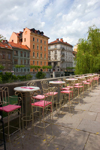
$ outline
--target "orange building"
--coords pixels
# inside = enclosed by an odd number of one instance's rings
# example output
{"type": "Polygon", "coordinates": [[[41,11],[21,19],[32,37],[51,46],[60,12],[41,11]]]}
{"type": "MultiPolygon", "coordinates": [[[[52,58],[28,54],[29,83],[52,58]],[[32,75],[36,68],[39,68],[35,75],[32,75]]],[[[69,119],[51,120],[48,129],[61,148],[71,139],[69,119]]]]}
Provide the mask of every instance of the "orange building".
{"type": "MultiPolygon", "coordinates": [[[[48,37],[44,35],[44,33],[38,30],[35,30],[33,27],[32,29],[24,28],[23,32],[21,32],[17,33],[13,32],[10,38],[9,42],[19,43],[23,45],[27,45],[30,49],[30,65],[41,66],[41,67],[43,66],[47,66],[48,64],[48,39],[49,39],[48,37]]],[[[32,72],[32,69],[31,70],[32,72]]]]}

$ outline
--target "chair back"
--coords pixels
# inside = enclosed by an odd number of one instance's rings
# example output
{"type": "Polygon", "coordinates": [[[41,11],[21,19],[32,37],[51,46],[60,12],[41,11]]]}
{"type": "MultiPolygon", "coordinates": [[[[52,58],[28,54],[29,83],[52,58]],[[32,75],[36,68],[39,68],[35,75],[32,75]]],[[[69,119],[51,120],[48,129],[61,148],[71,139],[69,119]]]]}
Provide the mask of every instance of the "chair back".
{"type": "Polygon", "coordinates": [[[44,94],[48,92],[49,92],[49,86],[48,82],[49,81],[43,80],[41,82],[43,93],[44,94]]]}
{"type": "Polygon", "coordinates": [[[0,105],[7,105],[9,102],[9,91],[8,87],[1,87],[0,90],[0,105]]]}
{"type": "Polygon", "coordinates": [[[25,85],[30,86],[37,86],[36,82],[34,81],[30,81],[25,85]]]}
{"type": "Polygon", "coordinates": [[[51,87],[48,89],[48,93],[43,94],[45,95],[45,100],[47,101],[51,101],[53,105],[54,101],[55,93],[57,91],[57,87],[51,87]]]}

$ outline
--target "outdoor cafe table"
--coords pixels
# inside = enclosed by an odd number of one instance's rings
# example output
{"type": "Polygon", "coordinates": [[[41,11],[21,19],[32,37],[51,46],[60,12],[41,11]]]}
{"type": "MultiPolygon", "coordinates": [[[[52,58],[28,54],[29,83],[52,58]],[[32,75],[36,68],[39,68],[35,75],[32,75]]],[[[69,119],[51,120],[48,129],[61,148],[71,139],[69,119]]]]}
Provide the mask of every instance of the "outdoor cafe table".
{"type": "Polygon", "coordinates": [[[69,78],[65,80],[70,81],[74,81],[79,79],[73,78],[69,78]]]}
{"type": "Polygon", "coordinates": [[[15,86],[14,91],[21,93],[22,93],[23,97],[22,100],[24,101],[22,102],[23,104],[22,108],[23,106],[23,112],[21,112],[25,114],[24,115],[27,121],[29,119],[30,121],[31,113],[31,91],[32,93],[37,91],[41,89],[39,87],[31,86],[22,86],[20,87],[16,87],[15,86]]]}

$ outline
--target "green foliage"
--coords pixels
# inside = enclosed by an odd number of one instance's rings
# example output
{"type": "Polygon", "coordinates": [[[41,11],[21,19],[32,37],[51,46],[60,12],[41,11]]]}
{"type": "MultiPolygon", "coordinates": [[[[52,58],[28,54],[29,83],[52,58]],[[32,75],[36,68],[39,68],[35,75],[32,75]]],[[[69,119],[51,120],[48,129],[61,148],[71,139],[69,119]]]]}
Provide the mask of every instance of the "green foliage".
{"type": "Polygon", "coordinates": [[[47,69],[52,69],[52,66],[47,66],[47,69]]]}
{"type": "Polygon", "coordinates": [[[30,68],[33,69],[37,70],[42,67],[38,66],[30,65],[30,68]]]}
{"type": "Polygon", "coordinates": [[[2,81],[5,82],[5,83],[10,81],[12,77],[12,73],[10,72],[5,72],[5,74],[2,74],[2,81]]]}
{"type": "Polygon", "coordinates": [[[1,71],[0,73],[0,83],[5,83],[10,82],[21,81],[28,80],[32,79],[32,75],[28,74],[23,76],[17,75],[19,76],[14,75],[13,76],[11,72],[5,72],[5,73],[4,75],[1,71]]]}
{"type": "Polygon", "coordinates": [[[28,74],[26,76],[26,80],[31,80],[32,79],[32,75],[28,74]]]}
{"type": "Polygon", "coordinates": [[[20,81],[24,81],[26,77],[25,75],[23,76],[17,75],[19,76],[17,76],[20,81]]]}
{"type": "Polygon", "coordinates": [[[0,64],[0,68],[1,70],[4,69],[4,66],[0,64]]]}
{"type": "Polygon", "coordinates": [[[17,81],[18,79],[19,78],[15,75],[12,75],[12,81],[17,81]]]}
{"type": "Polygon", "coordinates": [[[2,77],[0,75],[0,84],[2,81],[2,77]]]}
{"type": "Polygon", "coordinates": [[[52,66],[42,66],[42,69],[52,69],[52,66]]]}
{"type": "Polygon", "coordinates": [[[40,71],[40,72],[37,73],[36,76],[37,79],[41,79],[45,78],[46,74],[40,71]]]}
{"type": "Polygon", "coordinates": [[[19,75],[17,76],[20,81],[28,80],[32,79],[32,75],[28,74],[26,75],[21,76],[19,75]]]}
{"type": "Polygon", "coordinates": [[[47,69],[48,66],[42,66],[42,69],[47,69]]]}
{"type": "Polygon", "coordinates": [[[24,65],[16,65],[15,68],[24,68],[26,66],[24,65]]]}
{"type": "Polygon", "coordinates": [[[0,34],[0,42],[2,42],[2,40],[6,40],[7,39],[0,34]]]}
{"type": "Polygon", "coordinates": [[[90,27],[89,26],[88,35],[87,39],[79,39],[78,49],[76,57],[76,63],[75,74],[80,74],[91,73],[98,72],[100,69],[100,29],[99,29],[94,26],[90,27]]]}
{"type": "Polygon", "coordinates": [[[66,67],[67,70],[71,70],[76,68],[75,67],[66,67]]]}

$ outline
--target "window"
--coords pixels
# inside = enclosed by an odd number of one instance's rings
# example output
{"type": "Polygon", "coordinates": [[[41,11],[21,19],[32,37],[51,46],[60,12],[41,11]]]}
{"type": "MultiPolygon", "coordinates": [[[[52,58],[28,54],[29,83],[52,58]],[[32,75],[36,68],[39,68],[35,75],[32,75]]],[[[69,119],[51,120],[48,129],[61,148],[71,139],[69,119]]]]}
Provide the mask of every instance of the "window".
{"type": "Polygon", "coordinates": [[[44,58],[46,59],[46,54],[44,54],[44,58]]]}
{"type": "Polygon", "coordinates": [[[18,56],[18,51],[14,50],[14,56],[18,56]]]}
{"type": "Polygon", "coordinates": [[[50,56],[48,56],[49,61],[50,60],[50,56]]]}
{"type": "Polygon", "coordinates": [[[33,36],[33,41],[35,41],[35,38],[33,36]]]}
{"type": "Polygon", "coordinates": [[[4,66],[5,69],[6,64],[5,63],[1,64],[4,66]]]}
{"type": "Polygon", "coordinates": [[[14,64],[18,64],[18,59],[14,59],[14,64]]]}
{"type": "Polygon", "coordinates": [[[24,42],[26,42],[26,38],[24,38],[24,42]]]}
{"type": "Polygon", "coordinates": [[[37,54],[37,59],[38,57],[38,52],[37,54]]]}
{"type": "Polygon", "coordinates": [[[46,41],[44,41],[44,44],[46,44],[46,41]]]}
{"type": "Polygon", "coordinates": [[[39,63],[42,65],[42,62],[39,63]]]}
{"type": "Polygon", "coordinates": [[[50,51],[48,53],[50,56],[50,51]]]}
{"type": "Polygon", "coordinates": [[[57,50],[55,50],[55,54],[57,54],[57,50]]]}
{"type": "Polygon", "coordinates": [[[35,57],[35,52],[33,52],[33,57],[35,57]]]}
{"type": "Polygon", "coordinates": [[[29,72],[29,69],[26,70],[29,72]]]}
{"type": "Polygon", "coordinates": [[[38,66],[38,62],[37,60],[37,64],[38,66]]]}
{"type": "Polygon", "coordinates": [[[37,44],[37,49],[38,51],[39,47],[37,44]]]}
{"type": "Polygon", "coordinates": [[[40,43],[42,43],[42,40],[40,40],[40,43]]]}
{"type": "Polygon", "coordinates": [[[46,62],[44,62],[44,65],[46,65],[46,62]]]}
{"type": "Polygon", "coordinates": [[[23,52],[21,50],[20,54],[22,58],[23,55],[23,52]]]}
{"type": "Polygon", "coordinates": [[[2,52],[2,59],[6,59],[6,53],[4,52],[2,52]]]}
{"type": "Polygon", "coordinates": [[[24,57],[26,57],[26,52],[24,52],[24,57]]]}
{"type": "Polygon", "coordinates": [[[26,60],[24,60],[24,65],[26,65],[26,60]]]}
{"type": "Polygon", "coordinates": [[[57,60],[57,56],[55,56],[55,60],[57,60]]]}
{"type": "Polygon", "coordinates": [[[46,47],[44,47],[44,51],[46,51],[46,47]]]}
{"type": "Polygon", "coordinates": [[[18,68],[16,68],[16,72],[18,72],[18,68]]]}
{"type": "Polygon", "coordinates": [[[57,45],[55,45],[55,48],[57,48],[57,45]]]}
{"type": "Polygon", "coordinates": [[[33,49],[35,49],[35,45],[33,43],[33,49]]]}
{"type": "Polygon", "coordinates": [[[24,69],[24,72],[26,72],[26,69],[24,69]]]}
{"type": "Polygon", "coordinates": [[[8,69],[11,69],[11,64],[8,64],[8,69]]]}
{"type": "Polygon", "coordinates": [[[11,55],[12,54],[8,53],[8,59],[11,59],[11,55]]]}
{"type": "Polygon", "coordinates": [[[41,59],[42,58],[42,54],[40,54],[41,59]]]}
{"type": "Polygon", "coordinates": [[[29,53],[28,51],[27,56],[29,59],[29,53]]]}
{"type": "Polygon", "coordinates": [[[27,64],[29,65],[29,60],[27,60],[27,64]]]}
{"type": "Polygon", "coordinates": [[[35,61],[33,61],[33,66],[35,63],[35,61]]]}
{"type": "Polygon", "coordinates": [[[23,60],[21,60],[21,66],[23,64],[23,60]]]}
{"type": "Polygon", "coordinates": [[[42,50],[42,46],[40,46],[40,50],[42,50]]]}
{"type": "Polygon", "coordinates": [[[37,43],[39,41],[37,38],[37,43]]]}

